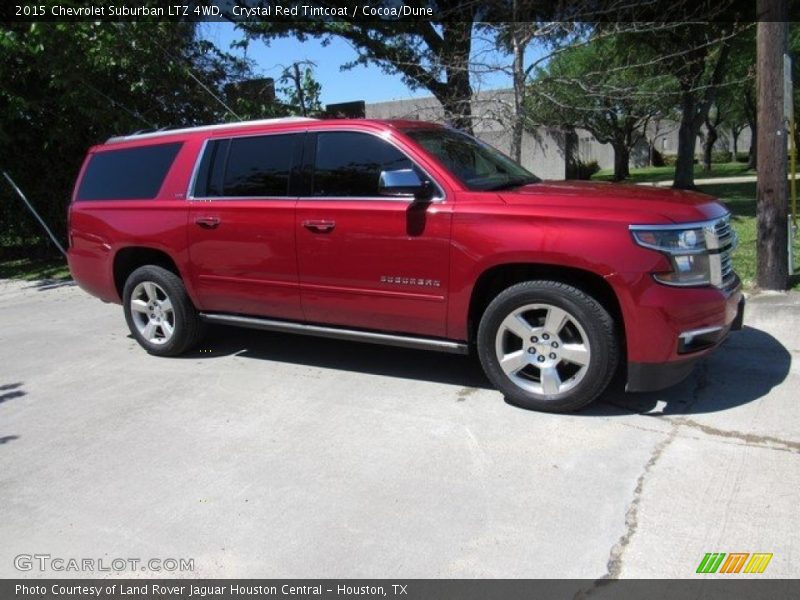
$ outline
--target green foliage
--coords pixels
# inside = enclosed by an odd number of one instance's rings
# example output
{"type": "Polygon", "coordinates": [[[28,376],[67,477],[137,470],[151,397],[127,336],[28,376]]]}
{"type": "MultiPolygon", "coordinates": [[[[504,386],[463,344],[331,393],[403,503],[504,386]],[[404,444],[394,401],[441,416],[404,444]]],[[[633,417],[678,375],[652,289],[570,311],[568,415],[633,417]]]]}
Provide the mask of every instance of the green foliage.
{"type": "Polygon", "coordinates": [[[588,180],[592,179],[592,176],[599,172],[600,168],[596,160],[585,162],[579,160],[574,162],[567,174],[567,179],[588,180]]]}
{"type": "MultiPolygon", "coordinates": [[[[670,109],[669,94],[675,90],[671,78],[658,75],[647,66],[629,67],[648,62],[648,51],[634,44],[629,36],[621,35],[597,36],[588,42],[574,45],[555,55],[546,67],[537,71],[531,84],[527,109],[528,122],[533,125],[541,124],[561,128],[581,128],[590,131],[599,142],[613,144],[616,155],[623,154],[621,162],[627,165],[627,154],[634,145],[643,138],[643,130],[649,119],[666,114],[670,109]]],[[[626,173],[617,173],[621,178],[626,173]]]]}
{"type": "Polygon", "coordinates": [[[309,66],[301,70],[297,64],[285,69],[280,80],[284,85],[280,90],[286,96],[290,114],[308,116],[321,114],[323,109],[320,97],[321,93],[321,86],[313,76],[313,71],[309,66]]]}
{"type": "Polygon", "coordinates": [[[713,151],[711,155],[712,163],[730,163],[732,160],[732,152],[728,151],[713,151]]]}
{"type": "MultiPolygon", "coordinates": [[[[112,136],[149,128],[182,126],[219,121],[230,112],[222,105],[224,83],[249,76],[248,64],[218,51],[211,43],[196,39],[193,23],[82,22],[78,23],[16,23],[0,27],[0,155],[0,169],[8,170],[51,226],[63,237],[69,194],[87,148],[112,136]]],[[[0,195],[0,216],[6,237],[24,240],[37,239],[41,231],[2,180],[0,195]]]]}

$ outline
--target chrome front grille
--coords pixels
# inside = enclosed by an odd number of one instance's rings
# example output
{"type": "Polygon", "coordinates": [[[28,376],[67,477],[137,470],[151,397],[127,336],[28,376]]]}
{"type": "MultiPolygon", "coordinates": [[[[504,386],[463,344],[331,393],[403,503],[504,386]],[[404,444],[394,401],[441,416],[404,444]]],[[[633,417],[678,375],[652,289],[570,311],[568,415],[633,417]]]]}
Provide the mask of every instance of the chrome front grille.
{"type": "Polygon", "coordinates": [[[718,250],[718,254],[712,255],[712,282],[719,287],[726,289],[736,284],[736,275],[733,268],[732,254],[738,242],[737,234],[730,224],[730,215],[727,215],[714,222],[713,229],[713,237],[715,239],[712,247],[718,250]]]}

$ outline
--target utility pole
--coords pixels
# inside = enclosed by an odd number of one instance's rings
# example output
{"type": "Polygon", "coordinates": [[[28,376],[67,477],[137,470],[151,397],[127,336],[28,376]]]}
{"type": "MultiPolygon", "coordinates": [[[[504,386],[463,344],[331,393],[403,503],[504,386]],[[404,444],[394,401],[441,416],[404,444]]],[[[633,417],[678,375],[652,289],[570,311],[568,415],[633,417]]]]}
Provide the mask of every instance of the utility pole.
{"type": "Polygon", "coordinates": [[[787,135],[783,112],[783,57],[788,48],[788,0],[757,0],[758,23],[757,36],[757,91],[758,113],[757,150],[758,158],[757,209],[757,284],[761,289],[784,290],[788,287],[788,232],[787,135]]]}

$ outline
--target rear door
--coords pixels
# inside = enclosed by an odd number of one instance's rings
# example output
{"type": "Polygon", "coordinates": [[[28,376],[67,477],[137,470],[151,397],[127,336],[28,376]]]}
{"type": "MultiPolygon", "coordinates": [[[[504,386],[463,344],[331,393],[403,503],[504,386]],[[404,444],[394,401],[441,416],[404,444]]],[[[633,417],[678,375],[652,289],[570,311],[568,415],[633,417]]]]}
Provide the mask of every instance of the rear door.
{"type": "Polygon", "coordinates": [[[208,140],[194,180],[189,228],[189,252],[195,289],[201,305],[205,311],[247,314],[299,320],[302,316],[298,283],[294,223],[296,198],[290,188],[292,170],[299,162],[304,134],[300,132],[242,136],[208,140]]]}
{"type": "Polygon", "coordinates": [[[297,248],[303,310],[307,321],[361,328],[445,337],[446,306],[448,283],[451,206],[441,194],[431,203],[414,203],[412,198],[395,198],[378,195],[378,186],[381,170],[420,169],[390,134],[379,135],[362,131],[327,131],[308,133],[304,162],[307,173],[302,196],[298,199],[296,219],[297,248]]]}

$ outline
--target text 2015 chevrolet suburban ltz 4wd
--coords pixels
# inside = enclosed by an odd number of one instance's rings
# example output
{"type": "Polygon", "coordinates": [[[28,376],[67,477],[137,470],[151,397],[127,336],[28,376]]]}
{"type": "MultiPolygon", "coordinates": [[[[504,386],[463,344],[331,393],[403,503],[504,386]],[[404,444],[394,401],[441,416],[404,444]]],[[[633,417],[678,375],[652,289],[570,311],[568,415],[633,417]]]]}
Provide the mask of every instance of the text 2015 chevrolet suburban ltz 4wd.
{"type": "Polygon", "coordinates": [[[132,334],[150,354],[177,356],[198,343],[204,321],[464,354],[474,345],[489,379],[513,402],[529,408],[558,411],[577,409],[601,394],[619,366],[626,369],[628,391],[662,389],[686,377],[695,361],[716,347],[731,330],[742,327],[743,298],[730,258],[735,239],[726,209],[710,197],[683,191],[578,182],[544,182],[491,147],[463,133],[431,123],[398,121],[284,119],[192,128],[114,138],[90,150],[79,176],[70,209],[69,261],[72,274],[83,289],[108,302],[121,302],[132,334]]]}

